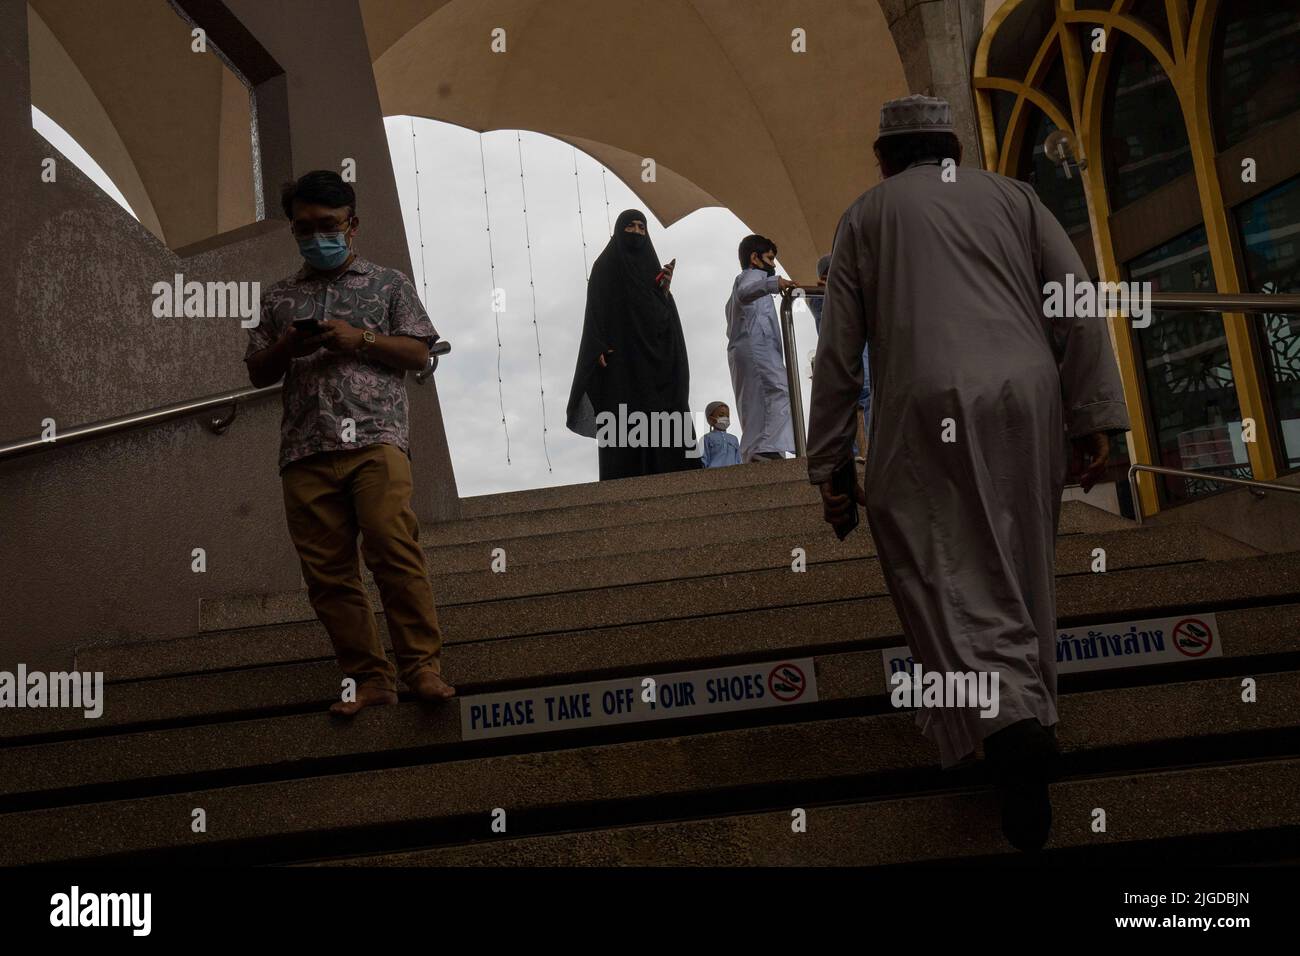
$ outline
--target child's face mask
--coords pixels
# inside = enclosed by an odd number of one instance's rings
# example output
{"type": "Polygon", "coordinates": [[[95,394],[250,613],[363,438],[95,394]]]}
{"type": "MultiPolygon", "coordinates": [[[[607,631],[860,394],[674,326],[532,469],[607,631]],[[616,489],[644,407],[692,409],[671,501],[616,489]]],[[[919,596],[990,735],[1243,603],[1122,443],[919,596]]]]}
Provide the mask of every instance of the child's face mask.
{"type": "Polygon", "coordinates": [[[729,417],[725,416],[719,416],[714,421],[714,427],[718,430],[726,431],[729,427],[730,421],[729,417]]]}

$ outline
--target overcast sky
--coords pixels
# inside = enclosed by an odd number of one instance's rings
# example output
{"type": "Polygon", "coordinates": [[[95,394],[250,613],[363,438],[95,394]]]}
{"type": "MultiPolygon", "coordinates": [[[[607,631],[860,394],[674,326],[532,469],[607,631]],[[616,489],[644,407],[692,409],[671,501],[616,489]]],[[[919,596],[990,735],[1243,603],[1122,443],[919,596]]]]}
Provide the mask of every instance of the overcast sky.
{"type": "MultiPolygon", "coordinates": [[[[432,120],[390,117],[386,125],[411,255],[413,280],[441,336],[452,343],[453,352],[442,360],[436,376],[459,493],[465,496],[598,480],[596,442],[568,432],[564,422],[584,313],[586,276],[610,236],[610,224],[627,208],[641,208],[649,217],[649,233],[662,262],[677,258],[673,287],[690,358],[692,411],[718,399],[732,406],[732,434],[741,435],[727,364],[724,307],[739,267],[735,249],[749,230],[729,209],[699,209],[666,230],[615,175],[583,153],[571,146],[541,134],[500,130],[484,134],[432,120]],[[521,139],[536,306],[535,324],[520,175],[521,139]],[[490,296],[494,286],[506,290],[506,312],[493,314],[490,296]],[[492,246],[490,261],[483,179],[485,163],[492,246]],[[417,153],[420,216],[417,211],[417,153]],[[543,441],[543,389],[546,432],[543,441]]],[[[59,126],[34,107],[33,126],[129,212],[130,206],[99,166],[59,126]]],[[[796,327],[805,409],[808,405],[809,356],[816,343],[811,315],[797,302],[796,327]]],[[[365,254],[364,231],[357,246],[365,254]]]]}

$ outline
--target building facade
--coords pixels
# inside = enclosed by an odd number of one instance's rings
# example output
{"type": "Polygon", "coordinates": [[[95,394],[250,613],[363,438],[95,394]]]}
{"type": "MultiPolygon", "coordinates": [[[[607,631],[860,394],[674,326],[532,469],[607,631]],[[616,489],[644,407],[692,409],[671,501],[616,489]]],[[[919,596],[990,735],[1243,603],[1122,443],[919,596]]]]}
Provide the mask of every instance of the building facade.
{"type": "MultiPolygon", "coordinates": [[[[973,80],[986,168],[1030,182],[1070,233],[1094,279],[1151,282],[1153,292],[1287,293],[1300,287],[1300,0],[1008,0],[990,17],[976,55],[973,80]]],[[[1247,315],[1157,311],[1144,329],[1112,319],[1112,333],[1134,422],[1127,453],[1136,462],[1266,481],[1300,470],[1300,315],[1247,315]]],[[[1145,512],[1173,506],[1222,488],[1211,482],[1143,474],[1140,492],[1145,512]]]]}

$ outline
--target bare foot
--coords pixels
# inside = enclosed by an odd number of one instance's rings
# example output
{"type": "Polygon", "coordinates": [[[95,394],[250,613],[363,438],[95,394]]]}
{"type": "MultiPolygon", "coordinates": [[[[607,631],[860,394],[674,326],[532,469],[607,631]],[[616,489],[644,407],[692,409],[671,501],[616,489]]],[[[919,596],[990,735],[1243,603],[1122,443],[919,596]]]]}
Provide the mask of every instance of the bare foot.
{"type": "Polygon", "coordinates": [[[420,699],[428,701],[446,701],[455,696],[455,688],[444,681],[440,674],[430,668],[426,668],[419,671],[408,684],[420,699]]]}
{"type": "Polygon", "coordinates": [[[394,690],[378,687],[364,685],[357,691],[356,700],[351,702],[339,701],[332,704],[329,709],[330,713],[337,716],[351,717],[365,707],[394,704],[398,703],[398,695],[394,690]]]}

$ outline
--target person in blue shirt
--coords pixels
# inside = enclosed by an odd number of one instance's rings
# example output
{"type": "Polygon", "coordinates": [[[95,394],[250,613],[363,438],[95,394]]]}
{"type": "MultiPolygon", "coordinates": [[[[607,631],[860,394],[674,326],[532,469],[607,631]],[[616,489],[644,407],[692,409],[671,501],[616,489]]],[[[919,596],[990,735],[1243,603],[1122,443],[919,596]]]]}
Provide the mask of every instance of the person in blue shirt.
{"type": "Polygon", "coordinates": [[[730,408],[723,402],[715,401],[706,406],[706,417],[711,430],[703,436],[703,449],[701,460],[705,469],[741,464],[739,440],[727,432],[730,422],[730,408]]]}
{"type": "MultiPolygon", "coordinates": [[[[855,460],[860,463],[865,461],[866,431],[868,427],[871,405],[871,395],[868,348],[864,346],[862,357],[864,376],[858,403],[862,413],[857,423],[857,440],[854,445],[855,460]]],[[[809,296],[805,299],[812,314],[816,329],[819,335],[824,301],[824,296],[809,296]]],[[[831,254],[826,254],[819,259],[817,267],[819,286],[825,287],[830,266],[831,254]]]]}

